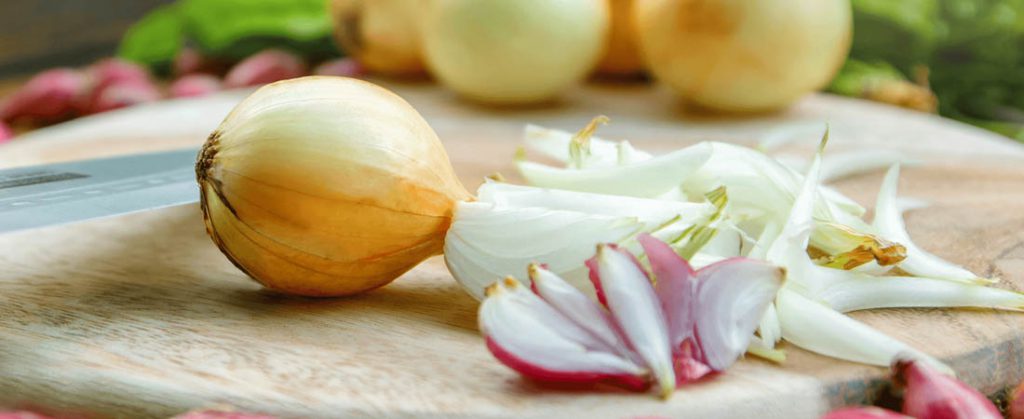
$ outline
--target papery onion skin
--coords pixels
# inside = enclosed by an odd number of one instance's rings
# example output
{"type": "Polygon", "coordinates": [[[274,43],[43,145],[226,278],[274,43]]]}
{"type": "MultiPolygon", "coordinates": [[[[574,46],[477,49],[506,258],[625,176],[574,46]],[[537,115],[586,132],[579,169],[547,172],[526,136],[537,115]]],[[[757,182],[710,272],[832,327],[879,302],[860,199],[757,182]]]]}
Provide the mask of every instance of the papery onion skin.
{"type": "Polygon", "coordinates": [[[397,95],[370,83],[353,79],[313,76],[279,82],[263,87],[237,106],[205,143],[196,166],[201,192],[201,206],[209,235],[230,260],[255,280],[269,288],[285,293],[309,296],[337,296],[357,293],[385,285],[429,256],[441,253],[455,203],[471,198],[458,181],[437,136],[417,112],[397,95]]]}
{"type": "Polygon", "coordinates": [[[610,0],[611,10],[611,25],[605,54],[598,65],[598,74],[614,76],[630,76],[637,75],[643,72],[644,68],[643,60],[640,54],[636,38],[636,32],[634,20],[633,7],[634,0],[610,0]]]}
{"type": "Polygon", "coordinates": [[[551,100],[585,78],[595,66],[603,53],[610,20],[609,7],[606,0],[437,0],[428,7],[423,24],[424,52],[429,69],[441,82],[466,98],[492,104],[528,104],[551,100]]]}
{"type": "Polygon", "coordinates": [[[806,94],[826,85],[842,65],[848,53],[851,41],[852,14],[849,0],[637,0],[635,4],[637,32],[643,54],[651,72],[686,101],[710,109],[732,112],[757,112],[773,110],[787,106],[806,94]]]}
{"type": "Polygon", "coordinates": [[[421,74],[425,71],[422,56],[422,47],[420,39],[420,17],[426,4],[425,0],[330,0],[329,11],[334,27],[335,41],[347,54],[354,57],[370,71],[393,76],[409,76],[421,74]]]}

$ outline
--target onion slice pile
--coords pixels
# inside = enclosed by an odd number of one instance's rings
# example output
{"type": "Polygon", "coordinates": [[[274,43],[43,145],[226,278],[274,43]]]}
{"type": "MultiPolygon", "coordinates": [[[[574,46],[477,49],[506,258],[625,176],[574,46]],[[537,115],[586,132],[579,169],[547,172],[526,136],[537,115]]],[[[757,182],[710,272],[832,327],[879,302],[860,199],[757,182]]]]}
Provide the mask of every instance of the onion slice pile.
{"type": "MultiPolygon", "coordinates": [[[[670,205],[709,205],[712,191],[728,198],[720,209],[686,217],[689,246],[671,243],[674,250],[699,266],[734,257],[760,259],[786,269],[788,280],[761,317],[749,348],[751,353],[779,361],[785,357],[775,346],[782,339],[814,352],[856,362],[888,366],[902,353],[947,371],[941,362],[843,314],[851,311],[895,307],[970,307],[1021,310],[1024,306],[1023,294],[989,286],[994,282],[925,251],[912,241],[902,220],[903,211],[924,206],[919,200],[896,197],[900,164],[892,164],[880,189],[873,223],[863,219],[865,209],[837,191],[821,184],[822,172],[828,170],[833,178],[879,168],[865,153],[852,154],[838,160],[853,167],[838,168],[822,158],[828,132],[804,174],[760,151],[728,143],[704,142],[662,155],[647,153],[625,142],[612,142],[590,135],[582,142],[571,133],[531,126],[526,128],[526,147],[566,164],[560,167],[527,161],[523,152],[515,161],[522,176],[535,186],[588,192],[588,196],[619,195],[616,199],[641,199],[645,204],[637,215],[657,213],[655,201],[670,205]],[[698,241],[694,230],[706,231],[698,241]]],[[[597,212],[603,199],[588,200],[589,212],[597,212]]],[[[886,156],[888,162],[906,161],[903,156],[886,156]]],[[[459,229],[460,219],[456,215],[453,230],[459,229]]],[[[653,230],[654,236],[666,239],[653,230]]]]}
{"type": "Polygon", "coordinates": [[[628,251],[613,244],[599,244],[596,255],[586,262],[598,299],[594,300],[545,267],[534,264],[529,267],[530,289],[510,277],[487,288],[487,296],[480,308],[479,323],[490,350],[498,360],[527,377],[548,382],[608,383],[639,391],[655,386],[662,397],[668,397],[675,388],[731,366],[745,352],[761,317],[784,282],[784,271],[767,262],[744,258],[733,258],[718,262],[696,271],[665,242],[646,234],[638,238],[650,265],[649,271],[628,251]]]}

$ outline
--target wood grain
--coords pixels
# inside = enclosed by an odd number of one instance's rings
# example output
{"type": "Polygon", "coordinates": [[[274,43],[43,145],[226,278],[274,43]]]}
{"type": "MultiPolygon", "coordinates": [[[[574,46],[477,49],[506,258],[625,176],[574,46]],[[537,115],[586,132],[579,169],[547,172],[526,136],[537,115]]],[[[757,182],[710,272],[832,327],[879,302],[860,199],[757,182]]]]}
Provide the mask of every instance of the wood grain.
{"type": "MultiPolygon", "coordinates": [[[[290,298],[264,292],[227,262],[204,234],[197,207],[187,206],[0,237],[0,404],[36,403],[72,411],[123,417],[154,417],[221,402],[287,417],[630,417],[636,416],[814,418],[832,406],[870,402],[884,395],[886,370],[826,358],[786,345],[790,358],[782,367],[748,358],[715,380],[683,389],[665,403],[652,396],[605,389],[544,388],[524,380],[492,359],[475,329],[476,301],[461,292],[438,258],[427,261],[389,286],[359,297],[325,300],[290,298]]],[[[565,102],[540,109],[491,109],[472,106],[433,86],[387,84],[421,110],[445,142],[460,178],[471,188],[495,170],[512,175],[511,161],[524,123],[531,122],[572,130],[600,112],[614,121],[600,134],[613,139],[628,138],[639,147],[664,150],[679,147],[704,138],[750,143],[768,128],[782,124],[832,122],[832,150],[890,146],[926,160],[922,166],[905,169],[900,193],[930,200],[934,206],[908,214],[908,228],[919,244],[974,271],[1003,277],[1003,287],[1024,291],[1024,148],[994,135],[936,117],[830,96],[813,96],[785,113],[730,120],[685,113],[663,92],[639,86],[600,85],[573,92],[565,102]]],[[[855,317],[950,363],[968,383],[990,393],[1024,379],[1024,315],[986,310],[905,309],[854,313],[855,317]]],[[[38,133],[0,149],[0,166],[197,145],[227,109],[238,94],[194,105],[204,114],[193,119],[154,116],[182,110],[169,104],[105,116],[38,133]],[[139,117],[153,125],[122,132],[115,127],[131,127],[139,117]],[[177,121],[176,127],[161,127],[163,121],[177,121]]],[[[881,173],[842,181],[836,186],[863,204],[871,205],[881,173]]],[[[792,146],[790,152],[807,152],[813,143],[792,146]]]]}

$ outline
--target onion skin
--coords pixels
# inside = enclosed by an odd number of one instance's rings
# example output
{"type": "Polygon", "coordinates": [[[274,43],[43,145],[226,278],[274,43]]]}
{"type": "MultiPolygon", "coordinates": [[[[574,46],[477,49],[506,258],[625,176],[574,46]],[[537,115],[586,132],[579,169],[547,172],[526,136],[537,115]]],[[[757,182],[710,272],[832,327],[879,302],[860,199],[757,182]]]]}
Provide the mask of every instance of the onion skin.
{"type": "Polygon", "coordinates": [[[308,296],[341,296],[362,292],[387,284],[429,256],[440,254],[456,202],[471,198],[458,181],[436,134],[409,104],[384,88],[356,79],[313,76],[273,83],[260,89],[236,107],[206,142],[197,161],[197,176],[201,189],[201,206],[209,235],[233,263],[262,285],[284,293],[308,296]]]}
{"type": "Polygon", "coordinates": [[[636,0],[635,7],[637,30],[642,52],[651,72],[683,99],[699,106],[714,110],[732,112],[759,112],[776,110],[791,104],[806,94],[824,87],[841,67],[848,53],[851,41],[852,16],[850,0],[636,0]]]}
{"type": "Polygon", "coordinates": [[[644,71],[643,60],[639,51],[634,21],[633,6],[634,0],[610,0],[611,10],[611,27],[605,54],[598,66],[598,74],[614,76],[634,76],[644,71]]]}
{"type": "Polygon", "coordinates": [[[833,411],[821,417],[820,419],[913,419],[908,416],[895,412],[876,407],[871,406],[867,407],[859,407],[845,408],[833,411]]]}
{"type": "Polygon", "coordinates": [[[84,100],[88,95],[90,88],[89,77],[80,71],[68,68],[58,68],[45,71],[34,76],[16,91],[3,99],[0,103],[0,120],[11,122],[22,120],[47,123],[56,122],[75,116],[80,101],[84,100]]]}
{"type": "Polygon", "coordinates": [[[229,88],[234,88],[256,86],[287,79],[300,77],[308,74],[307,66],[302,57],[288,51],[275,49],[267,49],[251,56],[238,63],[225,75],[223,85],[229,88]]]}
{"type": "Polygon", "coordinates": [[[481,102],[495,104],[528,104],[549,101],[581,81],[593,70],[604,51],[610,24],[609,4],[604,0],[437,0],[428,8],[423,25],[424,53],[431,72],[443,83],[463,96],[481,102]]]}
{"type": "Polygon", "coordinates": [[[1013,390],[1010,396],[1008,408],[1008,415],[1009,419],[1024,419],[1024,381],[1013,390]]]}
{"type": "Polygon", "coordinates": [[[223,88],[222,83],[219,79],[212,75],[201,73],[196,73],[183,76],[175,81],[169,86],[168,91],[171,97],[177,98],[192,97],[202,97],[219,91],[223,88]]]}
{"type": "Polygon", "coordinates": [[[922,362],[909,359],[898,359],[893,365],[894,380],[905,388],[902,412],[917,419],[1002,419],[1003,417],[994,404],[978,391],[953,377],[944,374],[922,362]]]}
{"type": "Polygon", "coordinates": [[[14,134],[10,127],[0,119],[0,144],[7,142],[14,138],[14,134]]]}
{"type": "Polygon", "coordinates": [[[335,41],[347,54],[354,57],[365,67],[372,72],[395,76],[404,76],[417,75],[424,72],[420,34],[420,18],[426,0],[330,0],[329,11],[334,27],[335,41]]]}

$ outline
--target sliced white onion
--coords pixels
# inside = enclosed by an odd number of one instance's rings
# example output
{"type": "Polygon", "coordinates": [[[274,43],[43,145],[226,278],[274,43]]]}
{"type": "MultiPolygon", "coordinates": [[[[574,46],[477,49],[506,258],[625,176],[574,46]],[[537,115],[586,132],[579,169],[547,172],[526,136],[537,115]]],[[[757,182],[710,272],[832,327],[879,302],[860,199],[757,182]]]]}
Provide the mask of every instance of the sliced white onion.
{"type": "Polygon", "coordinates": [[[776,301],[779,320],[782,327],[784,339],[800,347],[820,354],[851,361],[881,366],[889,366],[896,357],[907,354],[915,358],[924,360],[947,371],[951,370],[938,360],[826,306],[806,298],[794,291],[784,288],[780,292],[776,301]]]}
{"type": "Polygon", "coordinates": [[[774,348],[777,343],[782,339],[782,332],[774,302],[769,304],[758,326],[758,333],[762,341],[770,348],[774,348]]]}
{"type": "Polygon", "coordinates": [[[565,317],[573,321],[603,343],[611,350],[628,359],[632,356],[631,352],[622,340],[618,333],[612,328],[610,315],[595,301],[552,272],[535,264],[531,264],[529,269],[532,287],[539,296],[565,317]]]}
{"type": "Polygon", "coordinates": [[[622,166],[585,168],[581,169],[563,169],[527,161],[516,162],[519,171],[529,184],[540,187],[639,197],[656,197],[679,187],[683,181],[703,165],[710,155],[711,149],[707,143],[700,143],[668,154],[622,166]]]}
{"type": "MultiPolygon", "coordinates": [[[[847,178],[885,169],[895,164],[913,165],[918,164],[919,160],[911,158],[895,150],[879,149],[858,149],[856,150],[831,153],[823,159],[822,164],[821,183],[828,183],[847,178]]],[[[798,156],[785,154],[772,156],[787,167],[799,172],[806,171],[809,160],[798,156]]]]}
{"type": "Polygon", "coordinates": [[[634,217],[646,224],[662,224],[677,216],[692,222],[703,219],[716,210],[710,203],[696,203],[638,198],[515,185],[499,182],[487,181],[477,191],[478,202],[492,203],[501,208],[516,208],[533,207],[580,212],[598,215],[625,217],[634,217]]]}
{"type": "Polygon", "coordinates": [[[861,274],[851,273],[848,279],[829,284],[813,294],[836,310],[842,312],[878,308],[913,307],[960,307],[997,308],[1005,310],[1021,310],[1024,306],[1024,295],[1016,292],[1001,289],[945,280],[911,277],[873,277],[861,274]]]}
{"type": "MultiPolygon", "coordinates": [[[[526,126],[524,133],[524,141],[527,147],[559,162],[566,163],[570,160],[569,151],[570,146],[574,134],[569,132],[541,127],[532,124],[526,126]]],[[[625,142],[617,143],[592,136],[590,140],[590,155],[584,163],[584,167],[609,167],[646,160],[653,157],[648,153],[634,149],[625,142]],[[628,150],[622,150],[622,143],[627,144],[628,150]]]]}
{"type": "Polygon", "coordinates": [[[472,295],[482,299],[484,287],[496,280],[510,275],[522,276],[528,263],[542,263],[577,287],[585,290],[589,287],[583,262],[591,256],[597,243],[620,243],[633,251],[639,248],[633,239],[639,232],[650,232],[663,239],[675,239],[695,223],[703,222],[718,210],[711,203],[693,203],[636,198],[547,189],[494,182],[487,182],[478,190],[478,202],[462,202],[457,205],[453,223],[445,238],[445,258],[454,277],[472,295]]]}
{"type": "Polygon", "coordinates": [[[919,161],[911,158],[902,153],[893,150],[879,149],[861,149],[850,151],[829,154],[822,162],[822,182],[826,183],[850,177],[885,169],[895,164],[901,164],[910,165],[919,163],[919,161]]]}
{"type": "Polygon", "coordinates": [[[778,291],[782,287],[785,275],[783,270],[765,261],[742,258],[731,258],[703,268],[698,273],[696,331],[707,365],[720,372],[734,363],[747,349],[755,329],[778,291]]]}
{"type": "Polygon", "coordinates": [[[896,204],[901,214],[911,211],[926,208],[931,206],[931,202],[923,199],[912,197],[898,197],[896,204]]]}
{"type": "Polygon", "coordinates": [[[801,142],[811,142],[819,140],[822,130],[828,126],[818,122],[801,122],[799,123],[789,123],[778,126],[762,135],[758,141],[757,149],[763,152],[771,152],[790,144],[801,142]]]}
{"type": "Polygon", "coordinates": [[[606,245],[600,245],[597,252],[597,277],[606,302],[613,316],[632,347],[643,359],[654,375],[663,397],[667,397],[677,386],[665,317],[650,281],[631,256],[623,251],[606,245]]]}
{"type": "Polygon", "coordinates": [[[522,286],[503,286],[481,305],[478,319],[482,333],[505,351],[537,368],[554,372],[573,372],[600,373],[612,375],[646,375],[646,369],[618,355],[594,349],[595,341],[574,329],[575,325],[522,286]]]}
{"type": "Polygon", "coordinates": [[[665,243],[642,235],[639,240],[646,255],[656,282],[655,292],[665,317],[670,344],[674,351],[680,348],[684,341],[695,337],[695,331],[697,311],[697,274],[688,263],[680,258],[670,246],[665,243]]]}
{"type": "Polygon", "coordinates": [[[464,202],[457,205],[453,224],[447,233],[445,241],[445,258],[450,271],[463,288],[478,299],[483,297],[484,288],[495,280],[511,275],[523,275],[528,264],[534,262],[547,264],[549,268],[582,289],[588,284],[583,262],[592,255],[596,244],[621,241],[642,230],[643,224],[635,218],[594,215],[569,211],[555,211],[539,207],[516,208],[498,208],[495,204],[476,202],[464,202]]]}
{"type": "Polygon", "coordinates": [[[906,247],[907,253],[906,259],[899,264],[900,269],[915,276],[950,280],[971,283],[989,283],[993,280],[981,278],[966,269],[944,260],[922,249],[913,242],[907,232],[902,216],[902,212],[896,198],[900,169],[898,164],[892,166],[886,174],[878,194],[873,225],[882,236],[888,239],[899,243],[906,247]]]}

